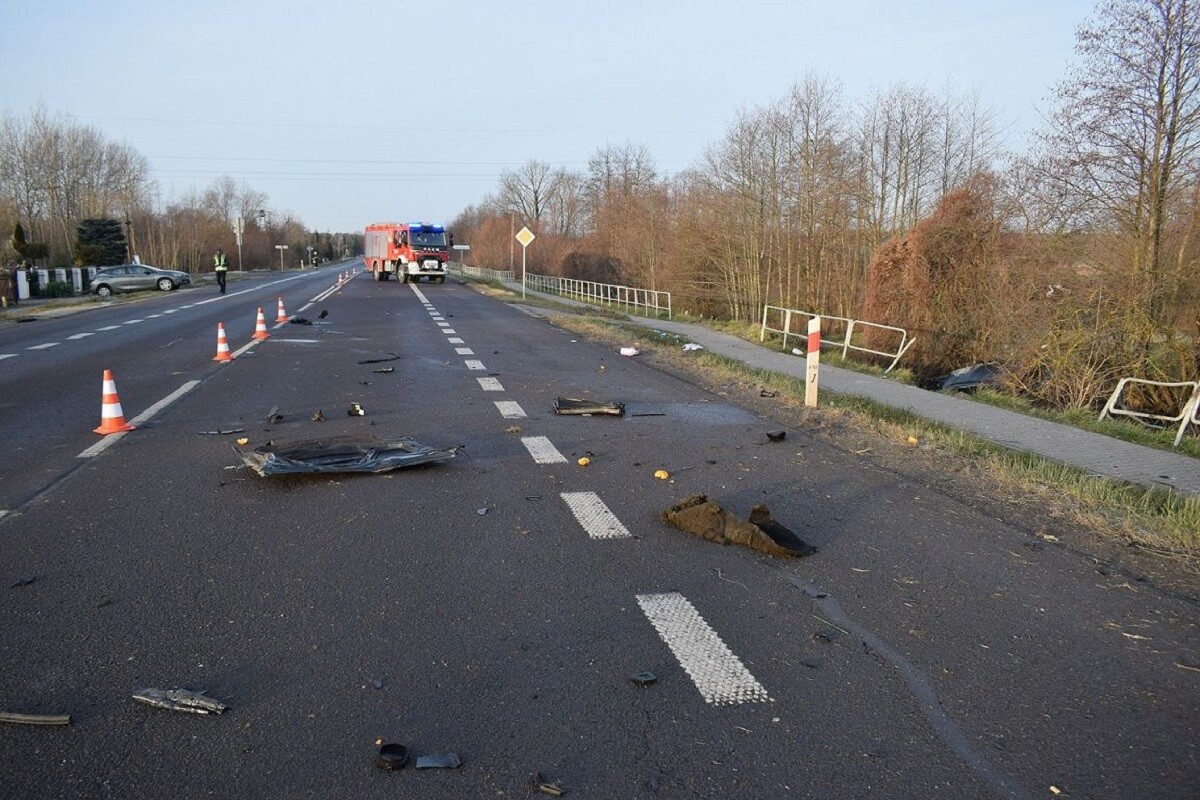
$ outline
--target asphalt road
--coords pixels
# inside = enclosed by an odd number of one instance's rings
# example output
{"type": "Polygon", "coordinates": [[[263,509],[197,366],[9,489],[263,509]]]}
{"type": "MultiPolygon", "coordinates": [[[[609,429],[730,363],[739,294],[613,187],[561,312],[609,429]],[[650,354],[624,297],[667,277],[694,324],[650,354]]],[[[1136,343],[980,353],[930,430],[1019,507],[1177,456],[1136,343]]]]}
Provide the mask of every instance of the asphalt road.
{"type": "Polygon", "coordinates": [[[1,331],[0,393],[4,450],[0,537],[0,711],[73,715],[70,727],[0,726],[0,795],[7,797],[528,797],[537,771],[581,797],[1053,797],[1194,797],[1200,783],[1197,607],[1117,575],[921,486],[907,482],[796,432],[774,444],[764,434],[778,426],[707,392],[457,285],[376,283],[361,275],[302,313],[319,325],[283,325],[228,365],[213,364],[216,320],[224,319],[235,352],[249,339],[258,305],[273,321],[276,295],[294,313],[332,284],[328,270],[280,284],[234,284],[225,299],[197,290],[1,331]],[[451,462],[385,474],[261,477],[241,468],[230,437],[197,433],[238,427],[256,444],[329,436],[411,436],[428,445],[464,447],[451,462]],[[785,561],[692,538],[659,520],[663,508],[701,491],[742,517],[758,502],[820,549],[811,559],[785,561]],[[78,457],[97,440],[101,369],[114,368],[125,415],[133,418],[187,384],[186,392],[98,455],[78,457]],[[202,689],[233,707],[220,717],[178,714],[134,703],[129,694],[141,687],[202,689]],[[456,752],[461,768],[386,772],[373,767],[376,739],[405,743],[414,755],[456,752]],[[556,396],[625,401],[626,418],[554,416],[556,396]],[[628,676],[650,670],[658,682],[640,688],[628,676]]]}

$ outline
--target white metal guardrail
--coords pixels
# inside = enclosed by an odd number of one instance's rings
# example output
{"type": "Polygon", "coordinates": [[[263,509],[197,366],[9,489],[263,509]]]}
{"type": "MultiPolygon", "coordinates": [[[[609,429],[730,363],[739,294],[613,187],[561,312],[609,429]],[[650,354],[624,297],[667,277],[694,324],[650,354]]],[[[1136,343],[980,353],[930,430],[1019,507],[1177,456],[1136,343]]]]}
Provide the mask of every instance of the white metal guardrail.
{"type": "Polygon", "coordinates": [[[511,271],[499,271],[486,268],[476,267],[455,262],[448,262],[447,267],[452,272],[456,271],[472,277],[500,282],[511,282],[515,280],[515,274],[511,271]]]}
{"type": "Polygon", "coordinates": [[[665,314],[668,319],[672,318],[671,293],[664,291],[602,283],[552,276],[548,276],[526,273],[526,285],[531,289],[572,297],[591,303],[641,309],[656,315],[665,314]]]}
{"type": "Polygon", "coordinates": [[[806,338],[807,334],[807,320],[819,317],[822,325],[821,346],[841,349],[844,360],[851,351],[876,355],[893,359],[885,371],[891,371],[916,341],[916,337],[910,337],[904,328],[866,321],[819,314],[769,305],[764,305],[759,341],[764,341],[767,332],[782,334],[783,349],[787,350],[789,337],[806,338]],[[887,331],[899,337],[895,350],[878,350],[854,343],[854,335],[865,331],[887,331]],[[802,317],[806,324],[800,332],[792,330],[792,319],[797,316],[802,317]],[[842,339],[834,338],[832,329],[827,335],[825,328],[826,322],[831,323],[830,327],[844,329],[842,339]],[[778,312],[774,318],[782,317],[780,328],[770,327],[772,312],[778,312]]]}
{"type": "Polygon", "coordinates": [[[1165,382],[1126,377],[1121,379],[1097,419],[1102,420],[1107,416],[1127,416],[1142,420],[1155,420],[1169,424],[1180,423],[1173,445],[1178,447],[1190,423],[1200,425],[1200,381],[1192,382],[1165,382]],[[1169,388],[1192,388],[1191,394],[1178,414],[1171,416],[1135,411],[1125,407],[1118,407],[1125,389],[1130,384],[1157,386],[1169,388]]]}

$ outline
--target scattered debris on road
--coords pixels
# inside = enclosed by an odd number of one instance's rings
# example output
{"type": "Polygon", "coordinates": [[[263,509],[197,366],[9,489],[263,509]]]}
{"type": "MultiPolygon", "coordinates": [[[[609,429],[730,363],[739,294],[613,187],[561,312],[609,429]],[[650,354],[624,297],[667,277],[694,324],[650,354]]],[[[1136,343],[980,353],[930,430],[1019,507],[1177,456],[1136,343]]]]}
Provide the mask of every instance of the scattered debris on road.
{"type": "Polygon", "coordinates": [[[385,374],[395,373],[395,367],[386,367],[382,368],[372,369],[372,373],[385,374]]]}
{"type": "Polygon", "coordinates": [[[282,422],[284,417],[278,406],[273,406],[268,413],[265,421],[269,424],[277,424],[282,422]]]}
{"type": "Polygon", "coordinates": [[[554,412],[559,415],[600,415],[625,416],[625,407],[624,403],[614,401],[607,403],[571,398],[557,397],[554,407],[554,412]]]}
{"type": "Polygon", "coordinates": [[[328,314],[328,311],[323,309],[318,315],[318,319],[323,319],[327,318],[328,314]]]}
{"type": "Polygon", "coordinates": [[[663,469],[659,469],[654,472],[654,478],[661,480],[668,480],[670,476],[669,472],[663,469]]]}
{"type": "Polygon", "coordinates": [[[407,436],[387,441],[357,437],[332,437],[325,439],[300,441],[276,445],[268,443],[249,451],[235,448],[245,464],[264,477],[283,474],[316,473],[344,473],[348,472],[375,473],[447,460],[454,457],[461,447],[436,448],[425,445],[407,436]]]}
{"type": "Polygon", "coordinates": [[[639,355],[640,351],[635,347],[620,347],[620,355],[627,357],[631,357],[639,355]]]}
{"type": "Polygon", "coordinates": [[[541,772],[537,772],[531,780],[531,785],[534,790],[554,796],[562,796],[566,794],[568,790],[562,783],[560,779],[552,779],[545,776],[541,772]]]}
{"type": "Polygon", "coordinates": [[[580,467],[587,467],[590,463],[590,458],[586,457],[580,457],[577,462],[580,467]]]}
{"type": "Polygon", "coordinates": [[[682,350],[687,351],[697,351],[702,350],[705,348],[701,345],[693,342],[689,342],[682,346],[682,350]]]}
{"type": "Polygon", "coordinates": [[[505,432],[511,434],[519,434],[523,432],[522,426],[514,425],[505,429],[505,432]]]}
{"type": "Polygon", "coordinates": [[[36,575],[24,575],[17,578],[16,582],[11,585],[11,588],[15,588],[30,585],[36,581],[36,575]]]}
{"type": "Polygon", "coordinates": [[[289,320],[290,324],[299,325],[307,325],[311,326],[313,324],[312,321],[304,317],[294,317],[289,320]]]}
{"type": "Polygon", "coordinates": [[[762,389],[759,396],[762,398],[775,398],[779,397],[779,393],[776,391],[766,389],[762,389]]]}
{"type": "Polygon", "coordinates": [[[227,710],[228,706],[212,698],[205,696],[204,692],[197,692],[185,689],[173,689],[165,690],[153,688],[146,688],[135,691],[132,696],[137,701],[157,707],[180,712],[202,714],[221,714],[227,710]]]}
{"type": "Polygon", "coordinates": [[[14,712],[0,711],[0,722],[16,724],[56,726],[69,725],[71,721],[70,715],[56,715],[26,714],[14,712]]]}
{"type": "Polygon", "coordinates": [[[400,770],[407,764],[409,757],[408,750],[404,745],[396,743],[386,743],[379,746],[375,763],[377,767],[387,770],[400,770]]]}
{"type": "Polygon", "coordinates": [[[365,416],[365,410],[359,402],[352,402],[349,407],[347,412],[348,416],[365,416]]]}
{"type": "Polygon", "coordinates": [[[388,357],[384,357],[361,360],[357,362],[359,365],[381,363],[383,363],[398,360],[402,357],[394,352],[388,357]]]}
{"type": "Polygon", "coordinates": [[[200,435],[229,435],[244,432],[245,428],[236,428],[232,429],[221,429],[200,431],[196,432],[200,435]]]}
{"type": "Polygon", "coordinates": [[[657,682],[658,677],[653,671],[644,671],[630,676],[630,680],[636,685],[643,687],[647,687],[657,682]]]}
{"type": "Polygon", "coordinates": [[[316,422],[322,422],[327,421],[321,409],[317,409],[311,417],[311,421],[316,422]]]}
{"type": "Polygon", "coordinates": [[[244,446],[249,443],[249,437],[241,437],[234,441],[240,446],[244,446]]]}
{"type": "Polygon", "coordinates": [[[787,432],[784,430],[777,431],[769,431],[765,433],[769,441],[774,442],[780,442],[786,439],[787,432]]]}
{"type": "Polygon", "coordinates": [[[742,520],[727,512],[705,495],[701,494],[692,496],[664,511],[662,516],[665,521],[690,534],[721,544],[740,544],[770,555],[790,557],[803,557],[816,552],[815,548],[805,543],[790,530],[776,522],[764,506],[756,506],[752,509],[749,522],[742,520]]]}
{"type": "Polygon", "coordinates": [[[434,754],[419,756],[416,761],[415,768],[418,769],[437,768],[450,769],[457,769],[462,765],[462,761],[456,753],[445,753],[441,754],[434,754]]]}

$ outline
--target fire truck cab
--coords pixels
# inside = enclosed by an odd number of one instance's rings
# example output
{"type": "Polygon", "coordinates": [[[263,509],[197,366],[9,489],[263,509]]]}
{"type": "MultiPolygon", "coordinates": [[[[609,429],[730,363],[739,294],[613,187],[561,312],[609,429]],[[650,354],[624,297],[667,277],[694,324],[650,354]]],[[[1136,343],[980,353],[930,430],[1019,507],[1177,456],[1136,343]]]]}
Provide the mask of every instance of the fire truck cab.
{"type": "Polygon", "coordinates": [[[394,223],[368,224],[364,236],[364,264],[377,281],[386,281],[392,273],[400,277],[401,282],[417,281],[422,277],[441,283],[445,282],[446,266],[454,237],[441,225],[418,222],[394,223]]]}

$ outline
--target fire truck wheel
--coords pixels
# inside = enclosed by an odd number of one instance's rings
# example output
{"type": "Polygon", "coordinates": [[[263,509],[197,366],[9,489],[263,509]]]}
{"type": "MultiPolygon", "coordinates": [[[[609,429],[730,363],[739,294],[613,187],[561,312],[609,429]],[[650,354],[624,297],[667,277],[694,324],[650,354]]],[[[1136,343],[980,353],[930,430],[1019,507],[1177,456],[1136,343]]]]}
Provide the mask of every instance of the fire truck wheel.
{"type": "Polygon", "coordinates": [[[408,283],[409,281],[409,277],[407,273],[401,273],[400,278],[401,282],[404,283],[408,283]]]}

